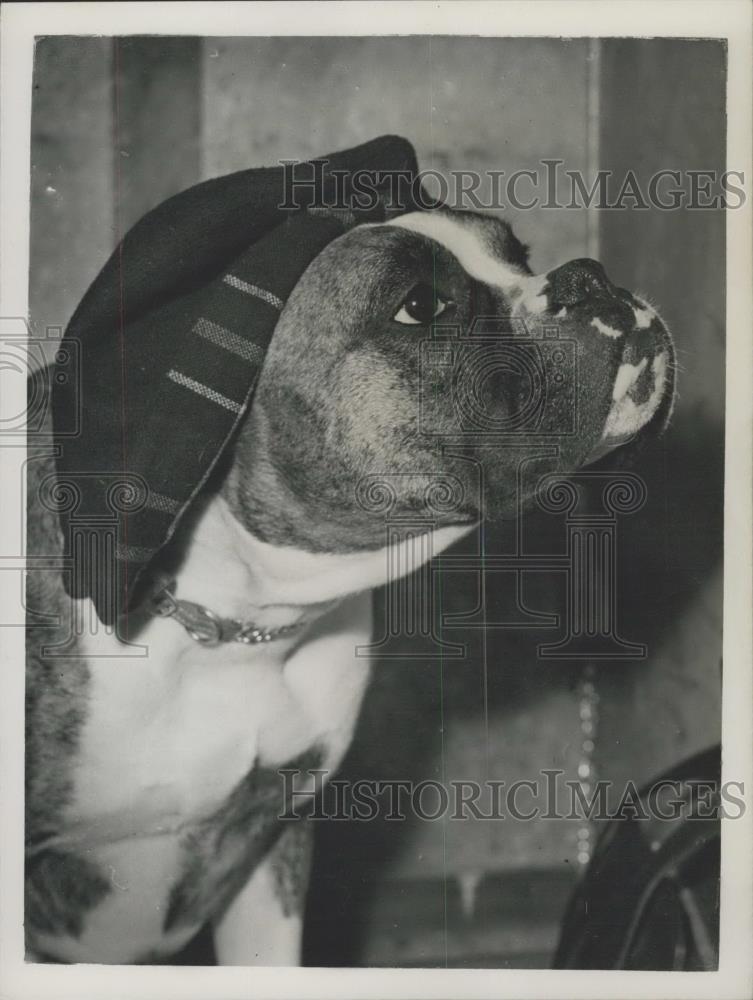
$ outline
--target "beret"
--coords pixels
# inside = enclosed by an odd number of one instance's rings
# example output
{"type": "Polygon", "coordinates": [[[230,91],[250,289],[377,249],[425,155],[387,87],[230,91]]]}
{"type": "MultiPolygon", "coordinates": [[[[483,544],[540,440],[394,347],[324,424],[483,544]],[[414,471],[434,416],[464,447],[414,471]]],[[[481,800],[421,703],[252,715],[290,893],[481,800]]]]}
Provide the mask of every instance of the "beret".
{"type": "Polygon", "coordinates": [[[77,503],[58,508],[72,569],[63,576],[71,597],[93,599],[100,620],[108,626],[139,601],[149,584],[148,567],[206,483],[247,410],[281,309],[306,267],[329,242],[356,224],[383,220],[388,213],[424,207],[416,204],[391,205],[381,194],[364,208],[354,199],[342,206],[343,182],[359,171],[416,177],[417,167],[413,146],[401,137],[384,136],[352,149],[296,166],[296,178],[317,176],[318,184],[296,188],[294,200],[286,195],[287,167],[249,169],[201,183],[171,198],[147,213],[124,237],[82,299],[65,332],[64,343],[76,343],[77,379],[52,378],[52,406],[58,485],[75,493],[77,503]],[[77,419],[77,434],[62,433],[77,419]]]}

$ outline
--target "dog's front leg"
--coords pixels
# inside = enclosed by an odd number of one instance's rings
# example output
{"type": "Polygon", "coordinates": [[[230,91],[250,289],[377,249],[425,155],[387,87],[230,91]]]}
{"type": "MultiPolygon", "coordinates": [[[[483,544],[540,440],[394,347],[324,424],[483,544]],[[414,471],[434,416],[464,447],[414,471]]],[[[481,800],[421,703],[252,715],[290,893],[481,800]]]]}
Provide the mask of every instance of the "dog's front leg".
{"type": "Polygon", "coordinates": [[[257,867],[248,882],[214,926],[215,955],[219,965],[264,966],[296,966],[300,964],[304,904],[308,884],[313,830],[304,819],[290,822],[271,851],[257,867]]]}

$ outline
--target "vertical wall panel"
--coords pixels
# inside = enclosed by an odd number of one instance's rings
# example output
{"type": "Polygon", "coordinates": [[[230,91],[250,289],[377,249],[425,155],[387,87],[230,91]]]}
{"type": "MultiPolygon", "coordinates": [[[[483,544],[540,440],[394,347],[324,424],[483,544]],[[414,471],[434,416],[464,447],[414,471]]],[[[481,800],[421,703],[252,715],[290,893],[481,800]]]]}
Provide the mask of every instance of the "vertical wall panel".
{"type": "MultiPolygon", "coordinates": [[[[587,156],[587,44],[586,40],[393,37],[389,38],[264,38],[208,39],[204,46],[203,129],[203,172],[205,177],[254,165],[270,165],[282,158],[307,158],[362,142],[383,133],[399,133],[414,142],[422,168],[492,170],[536,169],[541,158],[561,158],[571,169],[584,170],[587,156]]],[[[524,240],[532,242],[534,267],[545,268],[586,252],[586,212],[556,212],[540,209],[504,212],[524,240]]],[[[528,200],[531,189],[521,180],[518,194],[528,200]]]]}
{"type": "MultiPolygon", "coordinates": [[[[725,214],[721,209],[684,207],[668,210],[652,207],[601,212],[601,257],[614,281],[642,290],[660,310],[673,333],[678,351],[678,397],[672,425],[660,444],[646,450],[639,467],[649,489],[646,510],[624,522],[625,550],[630,553],[622,603],[651,644],[648,662],[612,674],[604,684],[604,734],[600,751],[616,781],[641,780],[720,740],[721,652],[725,335],[725,214]]],[[[724,42],[708,40],[653,39],[639,44],[626,38],[603,42],[601,166],[622,177],[631,169],[646,192],[651,177],[661,170],[679,170],[682,183],[662,183],[663,200],[671,186],[691,191],[690,170],[724,172],[726,127],[725,102],[726,56],[724,42]]]]}
{"type": "MultiPolygon", "coordinates": [[[[618,177],[632,168],[645,191],[652,176],[661,170],[708,170],[720,175],[725,169],[726,107],[725,100],[726,54],[724,42],[708,40],[653,39],[637,44],[632,40],[618,39],[604,41],[602,99],[601,168],[615,170],[618,177]]],[[[724,414],[725,296],[725,213],[717,208],[684,208],[665,210],[653,208],[601,212],[602,259],[616,279],[643,290],[659,306],[676,337],[683,368],[679,404],[681,417],[700,406],[708,418],[720,423],[724,414]],[[704,358],[704,364],[692,363],[695,358],[704,358]]],[[[673,182],[664,181],[660,189],[665,202],[673,182]]],[[[690,181],[687,175],[680,186],[689,191],[690,181]]]]}
{"type": "Polygon", "coordinates": [[[112,98],[111,67],[111,41],[99,38],[49,37],[36,42],[31,145],[30,316],[36,331],[42,335],[46,326],[64,326],[91,280],[113,248],[112,98]]]}
{"type": "Polygon", "coordinates": [[[116,145],[115,178],[119,225],[124,232],[147,211],[161,201],[197,182],[199,178],[199,137],[200,41],[195,38],[136,37],[115,39],[114,46],[115,111],[114,138],[116,145]]]}
{"type": "Polygon", "coordinates": [[[47,325],[64,326],[90,283],[124,231],[150,207],[199,180],[199,100],[200,74],[198,38],[118,38],[44,38],[37,44],[32,123],[32,197],[30,315],[40,332],[47,325]]]}

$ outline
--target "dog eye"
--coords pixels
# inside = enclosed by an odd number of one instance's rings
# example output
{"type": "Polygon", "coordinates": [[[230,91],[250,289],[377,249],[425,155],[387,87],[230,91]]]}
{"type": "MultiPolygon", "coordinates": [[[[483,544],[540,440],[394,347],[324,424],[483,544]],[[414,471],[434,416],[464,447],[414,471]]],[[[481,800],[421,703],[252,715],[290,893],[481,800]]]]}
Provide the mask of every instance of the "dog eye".
{"type": "Polygon", "coordinates": [[[427,325],[435,318],[443,313],[447,307],[447,303],[436,295],[435,290],[429,284],[419,284],[414,287],[406,297],[399,310],[392,319],[399,323],[409,325],[427,325]]]}

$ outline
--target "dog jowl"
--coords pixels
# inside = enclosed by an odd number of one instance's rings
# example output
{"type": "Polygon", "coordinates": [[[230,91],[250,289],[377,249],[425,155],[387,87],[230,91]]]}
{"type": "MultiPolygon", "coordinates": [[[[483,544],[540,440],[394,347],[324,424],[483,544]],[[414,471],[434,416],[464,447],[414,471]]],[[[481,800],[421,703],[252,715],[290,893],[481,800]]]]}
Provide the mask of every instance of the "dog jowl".
{"type": "MultiPolygon", "coordinates": [[[[431,506],[434,553],[469,531],[484,517],[512,517],[518,512],[517,471],[522,458],[548,441],[543,471],[574,471],[636,436],[664,425],[671,410],[674,366],[670,336],[653,308],[612,283],[595,261],[577,259],[543,275],[532,274],[525,250],[504,221],[442,209],[336,215],[305,210],[279,218],[276,171],[248,171],[199,186],[161,206],[135,227],[83,300],[66,334],[80,345],[83,401],[80,434],[61,440],[58,458],[30,462],[29,552],[56,557],[29,575],[29,607],[56,624],[29,626],[27,692],[27,940],[30,954],[60,961],[133,962],[167,959],[205,925],[212,927],[218,961],[231,964],[293,964],[299,959],[307,827],[283,831],[280,768],[305,760],[331,775],[347,750],[369,674],[368,662],[354,652],[371,640],[371,589],[386,581],[384,507],[363,502],[363,484],[376,475],[391,476],[390,516],[423,514],[428,506],[427,483],[439,477],[456,485],[458,502],[431,506]],[[116,526],[109,550],[94,545],[106,513],[116,526]],[[197,217],[218,221],[197,238],[197,217]],[[113,486],[115,474],[126,477],[128,491],[113,486]],[[474,488],[481,467],[484,492],[474,488]]],[[[417,169],[410,144],[389,137],[333,157],[335,165],[417,169]]],[[[69,427],[73,396],[63,385],[52,394],[56,427],[69,427]]]]}

